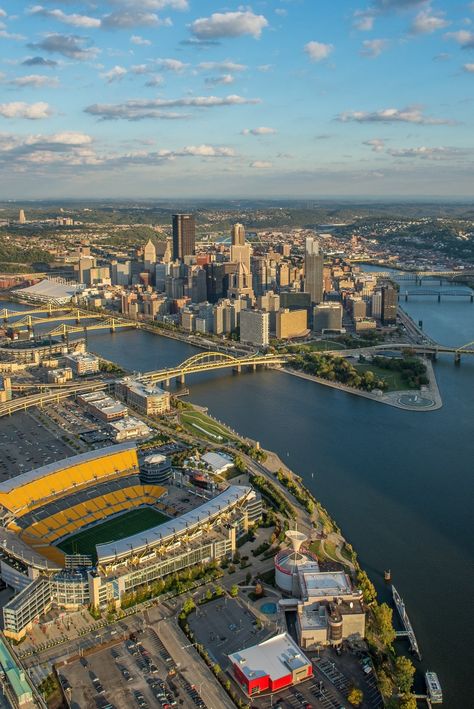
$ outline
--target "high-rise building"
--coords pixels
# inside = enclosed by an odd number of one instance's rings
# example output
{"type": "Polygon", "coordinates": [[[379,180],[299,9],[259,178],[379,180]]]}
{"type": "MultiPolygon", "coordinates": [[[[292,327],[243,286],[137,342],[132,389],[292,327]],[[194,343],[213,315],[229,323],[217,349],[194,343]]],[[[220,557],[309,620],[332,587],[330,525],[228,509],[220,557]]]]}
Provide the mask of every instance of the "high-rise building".
{"type": "Polygon", "coordinates": [[[327,330],[332,331],[337,331],[342,329],[342,305],[339,303],[331,302],[316,304],[313,313],[313,331],[323,332],[327,330]]]}
{"type": "Polygon", "coordinates": [[[245,243],[245,228],[241,223],[237,223],[232,226],[231,232],[232,244],[234,246],[243,246],[245,243]]]}
{"type": "Polygon", "coordinates": [[[143,260],[144,264],[144,269],[149,272],[153,272],[157,259],[157,255],[156,248],[153,242],[149,239],[144,248],[143,260]]]}
{"type": "Polygon", "coordinates": [[[129,286],[131,279],[131,262],[128,260],[124,262],[119,262],[114,259],[111,263],[111,277],[112,285],[129,286]]]}
{"type": "Polygon", "coordinates": [[[26,218],[25,213],[23,209],[20,209],[19,211],[19,215],[18,220],[19,224],[25,224],[26,222],[26,218]]]}
{"type": "Polygon", "coordinates": [[[397,291],[393,286],[387,285],[382,288],[382,311],[381,316],[383,325],[396,323],[398,300],[398,295],[397,291]]]}
{"type": "Polygon", "coordinates": [[[245,309],[240,312],[240,342],[253,345],[259,347],[267,347],[269,343],[269,313],[256,310],[245,309]]]}
{"type": "Polygon", "coordinates": [[[172,218],[173,236],[173,260],[184,260],[185,256],[192,256],[195,252],[195,220],[194,215],[188,214],[174,214],[172,218]]]}
{"type": "Polygon", "coordinates": [[[318,241],[313,237],[307,237],[305,244],[305,291],[310,293],[312,304],[320,304],[323,300],[324,287],[323,272],[324,257],[320,250],[318,241]]]}
{"type": "Polygon", "coordinates": [[[276,335],[277,339],[287,339],[304,336],[307,332],[307,310],[298,310],[280,309],[276,314],[276,335]]]}

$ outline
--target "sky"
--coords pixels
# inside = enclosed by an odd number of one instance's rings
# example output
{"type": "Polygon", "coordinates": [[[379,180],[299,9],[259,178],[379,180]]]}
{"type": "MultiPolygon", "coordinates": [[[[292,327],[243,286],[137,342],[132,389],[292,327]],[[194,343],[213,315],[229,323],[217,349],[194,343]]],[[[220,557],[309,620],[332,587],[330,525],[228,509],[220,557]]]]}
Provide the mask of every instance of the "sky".
{"type": "Polygon", "coordinates": [[[260,0],[247,5],[196,0],[44,0],[40,4],[13,0],[0,0],[0,197],[16,199],[97,198],[345,198],[472,198],[474,191],[474,4],[468,0],[260,0]]]}

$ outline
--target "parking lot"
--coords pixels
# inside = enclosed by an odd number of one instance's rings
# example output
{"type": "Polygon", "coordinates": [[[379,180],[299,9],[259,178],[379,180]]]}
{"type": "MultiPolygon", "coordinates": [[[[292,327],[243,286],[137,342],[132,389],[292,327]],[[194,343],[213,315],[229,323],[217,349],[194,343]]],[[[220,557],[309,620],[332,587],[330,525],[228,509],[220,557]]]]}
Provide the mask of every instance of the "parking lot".
{"type": "Polygon", "coordinates": [[[376,685],[375,676],[371,670],[367,675],[364,671],[360,658],[346,651],[340,657],[333,649],[325,648],[319,654],[312,652],[306,652],[313,665],[313,677],[299,685],[267,697],[257,699],[252,703],[260,709],[266,709],[271,707],[283,709],[350,709],[350,705],[347,699],[348,693],[353,686],[357,686],[362,690],[364,699],[360,709],[382,709],[383,703],[376,685]]]}
{"type": "Polygon", "coordinates": [[[50,432],[29,413],[18,412],[9,417],[0,418],[0,443],[2,450],[2,454],[0,462],[0,480],[4,480],[41,466],[64,458],[72,455],[72,449],[65,443],[50,432]]]}
{"type": "Polygon", "coordinates": [[[188,622],[195,635],[196,641],[204,645],[212,660],[218,663],[224,671],[229,665],[228,655],[241,649],[258,643],[266,639],[271,633],[268,628],[258,629],[256,618],[241,600],[225,598],[213,601],[197,608],[197,611],[189,616],[188,622]]]}
{"type": "Polygon", "coordinates": [[[140,707],[144,709],[148,707],[159,707],[166,709],[179,705],[185,709],[206,709],[197,689],[182,676],[171,657],[154,630],[148,628],[145,632],[119,643],[110,649],[106,649],[70,664],[64,666],[59,669],[60,680],[64,688],[70,695],[72,709],[116,707],[140,707]]]}

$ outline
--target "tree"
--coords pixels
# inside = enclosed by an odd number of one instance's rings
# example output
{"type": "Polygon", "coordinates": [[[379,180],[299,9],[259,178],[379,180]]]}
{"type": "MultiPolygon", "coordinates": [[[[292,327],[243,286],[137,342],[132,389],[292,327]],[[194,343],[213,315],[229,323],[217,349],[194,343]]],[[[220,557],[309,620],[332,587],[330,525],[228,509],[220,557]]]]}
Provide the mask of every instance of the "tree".
{"type": "Polygon", "coordinates": [[[212,600],[213,596],[211,589],[207,589],[205,595],[205,599],[209,601],[212,600]]]}
{"type": "Polygon", "coordinates": [[[383,696],[387,698],[391,696],[393,692],[393,682],[386,672],[384,670],[380,670],[378,674],[378,680],[379,688],[383,696]]]}
{"type": "Polygon", "coordinates": [[[364,601],[369,605],[373,603],[376,599],[376,591],[374,586],[367,575],[366,571],[360,570],[357,575],[358,583],[363,593],[364,601]]]}
{"type": "Polygon", "coordinates": [[[393,610],[386,604],[384,603],[374,608],[374,614],[377,633],[382,643],[387,646],[391,647],[396,636],[395,633],[392,622],[393,610]]]}
{"type": "Polygon", "coordinates": [[[239,473],[243,473],[246,471],[246,467],[244,462],[240,456],[236,456],[234,460],[234,466],[237,472],[239,473]]]}
{"type": "Polygon", "coordinates": [[[186,616],[190,614],[195,608],[196,607],[194,602],[192,598],[188,598],[184,601],[183,606],[183,611],[186,615],[186,616]]]}
{"type": "Polygon", "coordinates": [[[236,585],[238,584],[233,584],[230,589],[230,596],[234,598],[238,596],[239,592],[239,587],[236,585]]]}
{"type": "Polygon", "coordinates": [[[355,707],[359,707],[363,701],[363,691],[356,687],[353,687],[350,691],[347,698],[350,704],[355,707]]]}
{"type": "Polygon", "coordinates": [[[404,656],[398,656],[395,661],[395,682],[397,686],[402,694],[408,694],[411,690],[415,672],[415,668],[410,659],[404,656]]]}
{"type": "Polygon", "coordinates": [[[401,698],[399,705],[399,709],[417,709],[417,702],[414,696],[412,695],[406,695],[401,698]]]}

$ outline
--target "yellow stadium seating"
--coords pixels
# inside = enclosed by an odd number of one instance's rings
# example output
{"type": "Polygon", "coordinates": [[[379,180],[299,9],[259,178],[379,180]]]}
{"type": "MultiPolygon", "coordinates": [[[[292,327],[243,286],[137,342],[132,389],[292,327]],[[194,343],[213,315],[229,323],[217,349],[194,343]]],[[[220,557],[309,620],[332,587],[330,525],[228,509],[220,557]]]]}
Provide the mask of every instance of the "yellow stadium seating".
{"type": "Polygon", "coordinates": [[[18,477],[16,487],[6,492],[0,492],[0,505],[19,516],[45,504],[50,501],[66,496],[77,490],[92,486],[110,479],[115,479],[127,476],[132,472],[138,472],[138,462],[135,448],[115,452],[107,451],[102,455],[84,462],[74,462],[74,458],[63,460],[64,467],[59,467],[54,471],[42,477],[35,479],[27,479],[22,485],[22,476],[18,477]]]}

